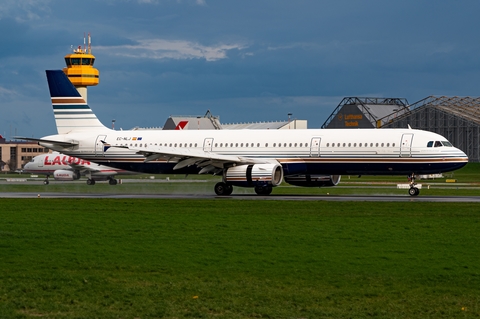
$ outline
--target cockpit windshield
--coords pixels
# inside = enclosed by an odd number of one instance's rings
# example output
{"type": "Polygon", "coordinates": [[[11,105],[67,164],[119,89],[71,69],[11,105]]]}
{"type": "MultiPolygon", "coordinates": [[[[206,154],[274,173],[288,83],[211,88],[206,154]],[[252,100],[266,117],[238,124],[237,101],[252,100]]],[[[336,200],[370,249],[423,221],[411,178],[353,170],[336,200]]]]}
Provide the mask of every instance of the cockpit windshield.
{"type": "Polygon", "coordinates": [[[453,146],[450,142],[446,141],[430,141],[427,143],[427,147],[443,147],[441,146],[449,147],[453,147],[453,146]]]}

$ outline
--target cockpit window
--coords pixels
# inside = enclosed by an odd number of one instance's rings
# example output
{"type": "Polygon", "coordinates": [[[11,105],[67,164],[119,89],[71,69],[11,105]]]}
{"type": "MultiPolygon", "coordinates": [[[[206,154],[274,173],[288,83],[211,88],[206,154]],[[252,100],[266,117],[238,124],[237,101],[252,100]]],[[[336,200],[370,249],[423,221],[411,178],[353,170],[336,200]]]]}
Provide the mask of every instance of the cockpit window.
{"type": "Polygon", "coordinates": [[[446,141],[442,141],[442,144],[447,147],[453,147],[453,146],[450,142],[446,141]]]}
{"type": "Polygon", "coordinates": [[[435,141],[434,147],[439,147],[443,146],[441,142],[439,141],[435,141]]]}
{"type": "Polygon", "coordinates": [[[433,141],[429,141],[427,144],[427,147],[432,147],[434,142],[433,141]]]}

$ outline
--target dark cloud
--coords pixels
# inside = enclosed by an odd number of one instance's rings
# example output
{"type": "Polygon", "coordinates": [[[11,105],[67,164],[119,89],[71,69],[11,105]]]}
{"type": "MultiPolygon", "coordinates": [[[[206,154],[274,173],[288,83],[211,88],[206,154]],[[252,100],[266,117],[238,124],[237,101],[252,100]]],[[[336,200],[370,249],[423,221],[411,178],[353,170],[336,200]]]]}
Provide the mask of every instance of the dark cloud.
{"type": "Polygon", "coordinates": [[[89,102],[107,126],[113,117],[122,128],[162,125],[170,114],[204,114],[208,108],[226,122],[246,122],[260,120],[282,120],[290,111],[298,118],[308,119],[312,127],[320,126],[344,96],[385,96],[406,98],[412,103],[429,95],[477,95],[480,70],[477,54],[480,48],[475,36],[480,24],[476,18],[480,3],[472,0],[461,2],[421,2],[410,0],[398,2],[341,0],[337,1],[284,0],[246,1],[196,0],[106,1],[73,2],[56,0],[44,0],[23,5],[9,0],[0,10],[0,96],[3,108],[10,110],[0,119],[0,128],[14,126],[19,133],[40,136],[55,132],[44,69],[63,69],[63,58],[74,46],[83,45],[83,33],[91,33],[96,66],[100,71],[100,85],[89,89],[89,102]]]}

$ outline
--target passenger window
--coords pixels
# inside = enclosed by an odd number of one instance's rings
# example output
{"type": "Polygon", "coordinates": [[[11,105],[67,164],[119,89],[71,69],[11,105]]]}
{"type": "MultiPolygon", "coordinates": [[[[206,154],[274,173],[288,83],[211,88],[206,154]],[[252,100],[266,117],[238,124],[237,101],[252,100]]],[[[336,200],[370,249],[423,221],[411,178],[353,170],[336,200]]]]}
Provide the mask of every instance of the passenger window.
{"type": "Polygon", "coordinates": [[[196,142],[194,146],[197,147],[197,143],[196,142]]]}
{"type": "Polygon", "coordinates": [[[389,147],[389,143],[387,143],[386,146],[389,147]]]}
{"type": "Polygon", "coordinates": [[[260,147],[260,143],[257,143],[257,147],[260,147]]]}
{"type": "Polygon", "coordinates": [[[378,147],[379,145],[379,143],[376,143],[375,146],[378,147]]]}
{"type": "Polygon", "coordinates": [[[305,143],[305,147],[308,147],[308,143],[305,143]]]}
{"type": "Polygon", "coordinates": [[[343,143],[343,147],[347,146],[346,145],[346,143],[343,143]]]}
{"type": "Polygon", "coordinates": [[[296,144],[295,142],[294,147],[297,147],[297,143],[296,144]]]}
{"type": "Polygon", "coordinates": [[[359,143],[359,147],[362,147],[362,143],[359,143]]]}
{"type": "Polygon", "coordinates": [[[230,147],[233,147],[233,143],[230,143],[230,147]]]}
{"type": "Polygon", "coordinates": [[[289,147],[292,147],[292,143],[289,143],[289,147]]]}
{"type": "Polygon", "coordinates": [[[240,146],[243,147],[243,143],[242,142],[240,146]]]}
{"type": "Polygon", "coordinates": [[[392,147],[395,147],[395,143],[392,143],[392,147]]]}
{"type": "Polygon", "coordinates": [[[265,147],[268,147],[268,143],[267,144],[266,142],[265,147]]]}
{"type": "Polygon", "coordinates": [[[273,146],[274,148],[276,145],[276,143],[274,143],[273,146]]]}

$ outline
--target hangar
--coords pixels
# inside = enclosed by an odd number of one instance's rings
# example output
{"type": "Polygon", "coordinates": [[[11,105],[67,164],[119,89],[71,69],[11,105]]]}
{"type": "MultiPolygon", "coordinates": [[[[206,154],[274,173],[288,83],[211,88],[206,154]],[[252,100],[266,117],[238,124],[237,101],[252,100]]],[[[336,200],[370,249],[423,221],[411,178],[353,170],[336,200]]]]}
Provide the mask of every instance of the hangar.
{"type": "Polygon", "coordinates": [[[430,96],[411,105],[408,111],[398,116],[392,114],[382,120],[385,124],[381,127],[390,128],[403,128],[409,125],[413,128],[416,128],[431,131],[440,134],[447,138],[451,143],[463,151],[468,155],[470,162],[480,162],[480,151],[479,147],[480,139],[480,98],[464,97],[430,96]]]}
{"type": "Polygon", "coordinates": [[[470,162],[480,162],[480,98],[464,97],[430,96],[410,105],[406,99],[400,98],[375,98],[345,97],[321,127],[324,128],[405,128],[409,125],[413,128],[431,131],[442,135],[468,155],[470,162]]]}

